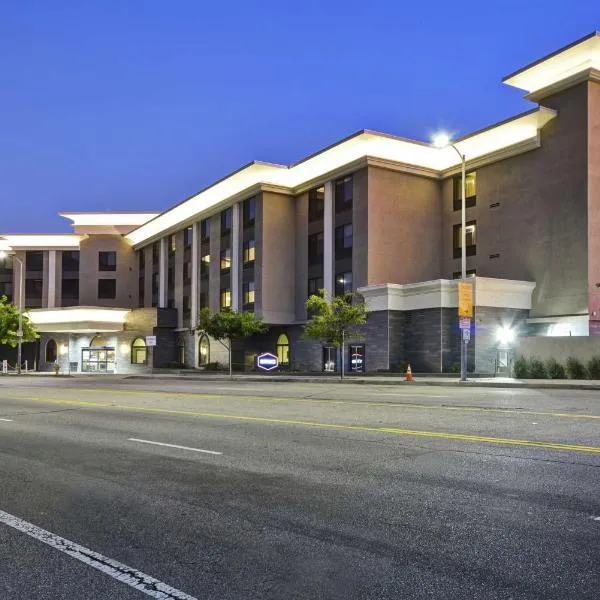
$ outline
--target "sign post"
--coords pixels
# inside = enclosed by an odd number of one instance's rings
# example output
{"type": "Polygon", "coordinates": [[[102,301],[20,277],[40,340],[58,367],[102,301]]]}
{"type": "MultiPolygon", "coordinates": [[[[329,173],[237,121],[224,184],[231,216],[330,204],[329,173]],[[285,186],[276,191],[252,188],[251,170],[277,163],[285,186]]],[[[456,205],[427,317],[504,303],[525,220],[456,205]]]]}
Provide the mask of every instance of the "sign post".
{"type": "Polygon", "coordinates": [[[460,281],[458,284],[458,308],[459,324],[461,332],[461,381],[467,381],[467,345],[470,340],[471,326],[471,320],[473,316],[473,286],[471,282],[460,281]]]}

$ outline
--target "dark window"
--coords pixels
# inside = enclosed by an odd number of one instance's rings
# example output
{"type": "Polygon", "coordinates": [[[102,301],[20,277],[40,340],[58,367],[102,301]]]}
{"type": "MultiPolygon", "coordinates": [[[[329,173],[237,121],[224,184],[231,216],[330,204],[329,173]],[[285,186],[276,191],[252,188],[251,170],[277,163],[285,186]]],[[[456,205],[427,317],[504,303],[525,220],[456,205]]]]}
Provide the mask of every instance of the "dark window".
{"type": "Polygon", "coordinates": [[[244,265],[248,265],[249,263],[253,263],[255,260],[255,240],[249,240],[243,243],[243,261],[244,265]]]}
{"type": "Polygon", "coordinates": [[[242,287],[243,291],[243,304],[244,308],[249,308],[254,306],[255,298],[255,285],[254,280],[250,282],[244,283],[242,287]]]}
{"type": "Polygon", "coordinates": [[[182,311],[184,319],[189,319],[189,318],[191,314],[191,307],[190,298],[187,294],[182,297],[182,311]]]}
{"type": "Polygon", "coordinates": [[[46,344],[45,351],[45,362],[55,362],[57,359],[57,346],[56,342],[51,338],[46,344]]]}
{"type": "Polygon", "coordinates": [[[343,212],[352,209],[353,195],[353,176],[349,176],[344,178],[340,179],[335,182],[335,207],[336,213],[343,212]]]}
{"type": "Polygon", "coordinates": [[[244,201],[243,206],[243,219],[244,227],[250,226],[255,223],[256,211],[256,198],[252,197],[244,201]]]}
{"type": "Polygon", "coordinates": [[[43,280],[39,278],[27,278],[25,281],[25,295],[27,300],[41,300],[42,296],[43,288],[43,280]]]}
{"type": "MultiPolygon", "coordinates": [[[[476,205],[476,196],[477,188],[476,173],[474,170],[473,172],[467,173],[465,179],[465,206],[468,208],[476,205]]],[[[461,210],[462,200],[462,175],[453,176],[453,206],[454,210],[461,210]]]]}
{"type": "Polygon", "coordinates": [[[160,244],[159,242],[155,242],[152,246],[152,262],[153,266],[157,266],[159,262],[160,252],[160,244]]]}
{"type": "Polygon", "coordinates": [[[220,270],[221,274],[229,273],[231,266],[231,252],[229,248],[228,248],[220,252],[220,270]]]}
{"type": "Polygon", "coordinates": [[[62,271],[75,272],[79,271],[80,254],[79,251],[63,251],[61,259],[62,263],[62,271]]]}
{"type": "Polygon", "coordinates": [[[13,256],[9,254],[5,254],[3,258],[0,258],[0,273],[7,274],[12,276],[13,272],[13,265],[14,263],[13,256]]]}
{"type": "Polygon", "coordinates": [[[167,241],[168,249],[169,253],[171,254],[176,252],[176,234],[175,236],[174,234],[169,236],[167,241]]]}
{"type": "Polygon", "coordinates": [[[308,279],[308,296],[312,295],[317,294],[320,290],[324,288],[324,281],[323,277],[312,278],[308,279]]]}
{"type": "Polygon", "coordinates": [[[209,240],[210,238],[210,221],[207,217],[207,219],[203,219],[200,223],[200,232],[201,242],[205,242],[209,240]]]}
{"type": "Polygon", "coordinates": [[[335,258],[338,259],[352,256],[353,232],[352,223],[335,228],[335,258]]]}
{"type": "Polygon", "coordinates": [[[69,278],[65,279],[62,279],[61,285],[61,289],[62,305],[66,306],[68,302],[74,302],[78,301],[79,295],[79,279],[73,278],[69,278]]]}
{"type": "Polygon", "coordinates": [[[231,308],[231,289],[227,288],[225,288],[220,290],[220,307],[221,309],[226,308],[231,308]]]}
{"type": "Polygon", "coordinates": [[[199,307],[200,309],[208,307],[208,295],[206,291],[200,293],[199,298],[199,307]]]}
{"type": "MultiPolygon", "coordinates": [[[[476,271],[475,269],[471,269],[466,271],[466,276],[469,277],[475,277],[476,275],[476,271]]],[[[457,271],[453,272],[453,279],[461,279],[462,275],[461,271],[457,271]]]]}
{"type": "Polygon", "coordinates": [[[144,272],[145,268],[145,252],[143,248],[142,250],[138,251],[138,267],[139,273],[141,276],[144,272]]]}
{"type": "Polygon", "coordinates": [[[309,191],[308,206],[308,218],[309,222],[321,220],[324,218],[324,187],[322,187],[315,189],[309,191]]]}
{"type": "Polygon", "coordinates": [[[43,271],[43,251],[26,251],[26,271],[43,271]]]}
{"type": "Polygon", "coordinates": [[[230,233],[232,225],[232,207],[226,209],[221,212],[221,235],[225,235],[230,233]]]}
{"type": "Polygon", "coordinates": [[[116,279],[98,279],[98,299],[116,299],[116,279]]]}
{"type": "Polygon", "coordinates": [[[184,283],[189,283],[191,279],[190,274],[190,263],[184,261],[183,266],[183,279],[184,283]]]}
{"type": "MultiPolygon", "coordinates": [[[[466,223],[465,235],[466,243],[466,256],[472,256],[476,254],[476,221],[473,220],[466,223]]],[[[461,258],[461,224],[453,225],[453,258],[461,258]]]]}
{"type": "Polygon", "coordinates": [[[344,273],[336,274],[335,281],[335,295],[340,296],[352,292],[352,272],[348,272],[344,273]]]}
{"type": "Polygon", "coordinates": [[[99,254],[99,260],[98,264],[99,271],[116,271],[116,263],[117,259],[115,251],[100,251],[99,254]]]}
{"type": "Polygon", "coordinates": [[[201,276],[204,276],[209,274],[210,259],[210,254],[206,254],[201,257],[200,264],[200,272],[201,276]]]}
{"type": "Polygon", "coordinates": [[[152,293],[154,294],[158,293],[159,289],[159,274],[155,272],[152,276],[152,293]]]}
{"type": "Polygon", "coordinates": [[[191,226],[184,229],[183,234],[183,238],[184,248],[190,248],[192,244],[193,230],[191,226]]]}
{"type": "Polygon", "coordinates": [[[12,282],[4,282],[0,281],[0,299],[2,296],[6,296],[9,302],[12,302],[13,298],[13,286],[12,282]]]}
{"type": "Polygon", "coordinates": [[[138,306],[142,309],[145,305],[145,282],[144,278],[139,278],[138,285],[138,306]]]}
{"type": "Polygon", "coordinates": [[[324,242],[323,231],[315,234],[309,235],[308,240],[308,261],[309,265],[321,264],[323,260],[324,242]]]}

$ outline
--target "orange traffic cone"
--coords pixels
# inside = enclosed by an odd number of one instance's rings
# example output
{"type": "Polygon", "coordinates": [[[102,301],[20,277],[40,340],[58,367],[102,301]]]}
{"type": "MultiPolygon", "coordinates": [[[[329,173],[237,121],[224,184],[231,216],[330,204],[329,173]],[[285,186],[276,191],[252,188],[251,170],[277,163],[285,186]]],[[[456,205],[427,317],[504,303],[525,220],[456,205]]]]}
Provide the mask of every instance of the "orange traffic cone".
{"type": "Polygon", "coordinates": [[[411,367],[409,363],[407,369],[406,374],[405,381],[413,381],[413,379],[411,367]]]}

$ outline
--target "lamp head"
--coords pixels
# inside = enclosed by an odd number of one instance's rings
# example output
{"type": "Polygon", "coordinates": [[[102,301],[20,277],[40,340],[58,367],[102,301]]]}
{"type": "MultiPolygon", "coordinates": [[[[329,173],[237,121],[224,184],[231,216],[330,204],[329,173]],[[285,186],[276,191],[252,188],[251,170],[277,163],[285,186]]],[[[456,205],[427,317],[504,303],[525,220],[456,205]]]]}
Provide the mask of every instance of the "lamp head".
{"type": "Polygon", "coordinates": [[[451,143],[451,138],[449,134],[445,132],[438,132],[433,136],[432,141],[433,145],[437,148],[443,148],[448,147],[451,143]]]}

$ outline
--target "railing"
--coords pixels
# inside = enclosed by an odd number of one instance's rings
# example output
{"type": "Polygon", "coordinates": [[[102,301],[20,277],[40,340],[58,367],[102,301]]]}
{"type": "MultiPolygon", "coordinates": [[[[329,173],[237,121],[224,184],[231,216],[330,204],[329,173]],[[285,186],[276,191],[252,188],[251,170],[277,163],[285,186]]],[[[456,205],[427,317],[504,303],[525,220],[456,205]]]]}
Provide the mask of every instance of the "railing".
{"type": "MultiPolygon", "coordinates": [[[[18,366],[16,362],[13,367],[7,360],[3,360],[1,364],[1,369],[0,373],[4,375],[18,372],[18,366]]],[[[26,359],[21,365],[21,373],[28,373],[28,362],[26,359]]],[[[34,371],[35,369],[35,363],[34,365],[34,371]]]]}

